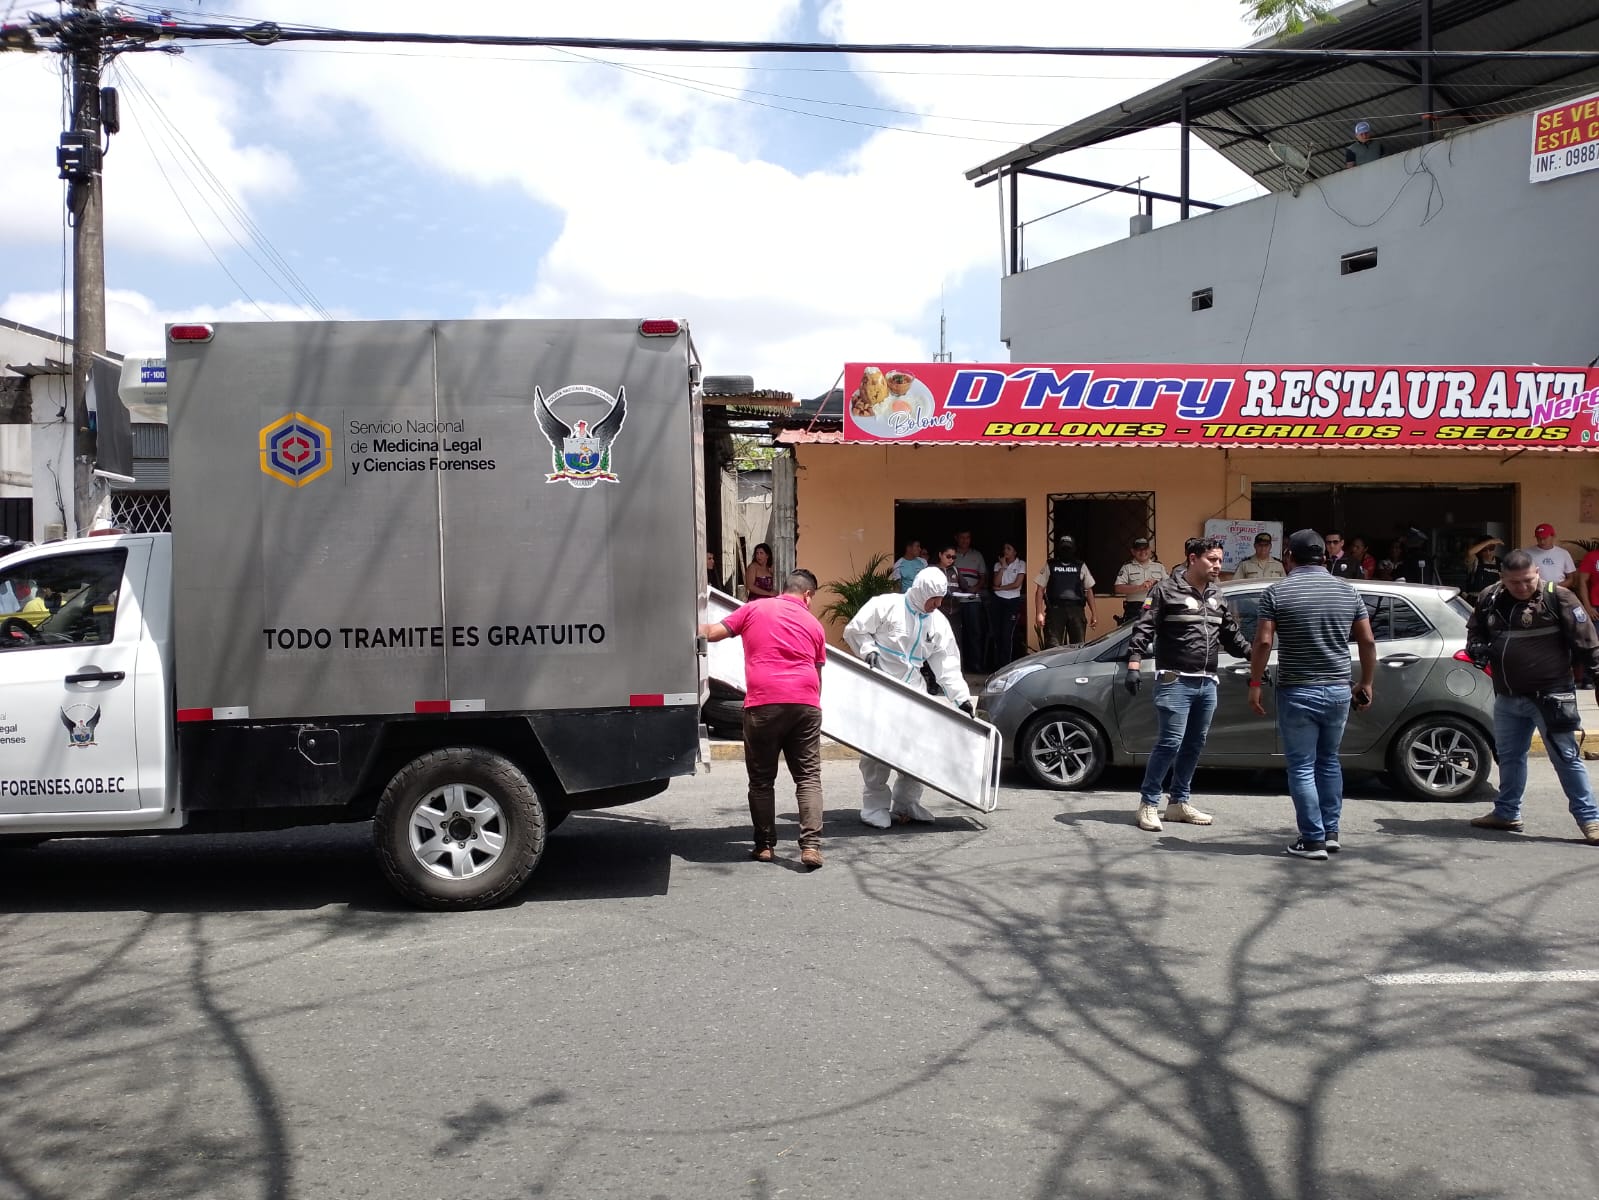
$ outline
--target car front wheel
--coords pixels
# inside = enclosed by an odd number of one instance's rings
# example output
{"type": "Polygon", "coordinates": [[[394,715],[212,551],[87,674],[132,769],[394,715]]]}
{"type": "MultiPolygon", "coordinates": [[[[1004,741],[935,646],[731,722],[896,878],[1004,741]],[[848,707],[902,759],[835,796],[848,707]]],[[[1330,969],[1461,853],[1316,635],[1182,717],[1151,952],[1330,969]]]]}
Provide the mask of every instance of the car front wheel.
{"type": "Polygon", "coordinates": [[[1026,726],[1019,741],[1017,756],[1029,776],[1040,786],[1055,789],[1076,789],[1091,786],[1103,772],[1108,758],[1104,739],[1096,725],[1085,717],[1070,712],[1054,712],[1035,718],[1026,726]]]}
{"type": "Polygon", "coordinates": [[[1454,800],[1470,794],[1486,781],[1492,759],[1486,738],[1476,727],[1458,718],[1440,716],[1424,718],[1404,729],[1389,747],[1388,768],[1393,782],[1418,800],[1454,800]]]}

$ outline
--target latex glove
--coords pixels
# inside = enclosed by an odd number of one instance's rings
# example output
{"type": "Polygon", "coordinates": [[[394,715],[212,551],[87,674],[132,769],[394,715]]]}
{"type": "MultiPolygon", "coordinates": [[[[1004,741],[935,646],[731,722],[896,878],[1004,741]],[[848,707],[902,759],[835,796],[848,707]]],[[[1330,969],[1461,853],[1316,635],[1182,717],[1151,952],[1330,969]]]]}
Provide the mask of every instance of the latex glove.
{"type": "Polygon", "coordinates": [[[876,670],[880,655],[874,651],[865,655],[863,659],[864,663],[872,670],[876,670]]]}
{"type": "Polygon", "coordinates": [[[970,717],[975,719],[976,715],[976,704],[975,700],[970,698],[959,705],[960,709],[970,717]]]}
{"type": "Polygon", "coordinates": [[[1141,670],[1129,668],[1125,673],[1124,680],[1124,686],[1129,695],[1137,696],[1140,690],[1142,677],[1141,670]]]}

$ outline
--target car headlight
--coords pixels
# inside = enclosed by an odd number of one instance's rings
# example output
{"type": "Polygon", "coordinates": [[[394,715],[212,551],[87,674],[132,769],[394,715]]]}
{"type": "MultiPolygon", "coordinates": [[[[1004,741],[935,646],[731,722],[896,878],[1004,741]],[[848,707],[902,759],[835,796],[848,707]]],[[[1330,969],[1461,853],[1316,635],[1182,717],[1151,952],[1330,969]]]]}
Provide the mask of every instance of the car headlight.
{"type": "Polygon", "coordinates": [[[996,674],[988,679],[983,688],[983,695],[999,695],[1031,673],[1044,669],[1043,664],[1028,664],[996,674]]]}

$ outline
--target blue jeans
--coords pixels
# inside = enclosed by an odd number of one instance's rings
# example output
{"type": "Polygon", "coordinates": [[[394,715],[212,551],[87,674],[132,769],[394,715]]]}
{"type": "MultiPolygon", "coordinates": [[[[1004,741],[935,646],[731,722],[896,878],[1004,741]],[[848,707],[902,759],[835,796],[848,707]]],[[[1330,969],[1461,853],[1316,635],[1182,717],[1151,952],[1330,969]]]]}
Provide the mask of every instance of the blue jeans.
{"type": "Polygon", "coordinates": [[[1527,767],[1532,733],[1535,727],[1539,731],[1568,801],[1571,814],[1581,824],[1599,821],[1599,813],[1588,772],[1582,761],[1575,736],[1571,733],[1550,734],[1535,701],[1527,696],[1495,695],[1494,716],[1494,735],[1500,775],[1499,792],[1493,813],[1507,820],[1519,819],[1527,778],[1527,767]]]}
{"type": "Polygon", "coordinates": [[[1321,842],[1338,836],[1343,796],[1343,780],[1338,751],[1351,707],[1351,689],[1348,683],[1329,685],[1286,685],[1277,687],[1277,723],[1287,767],[1289,789],[1301,838],[1308,842],[1321,842]]]}
{"type": "Polygon", "coordinates": [[[1157,683],[1154,698],[1158,722],[1157,739],[1148,762],[1140,793],[1141,804],[1158,805],[1168,771],[1171,775],[1170,803],[1179,804],[1189,800],[1192,777],[1205,742],[1217,702],[1217,684],[1208,678],[1180,676],[1170,683],[1157,683]]]}

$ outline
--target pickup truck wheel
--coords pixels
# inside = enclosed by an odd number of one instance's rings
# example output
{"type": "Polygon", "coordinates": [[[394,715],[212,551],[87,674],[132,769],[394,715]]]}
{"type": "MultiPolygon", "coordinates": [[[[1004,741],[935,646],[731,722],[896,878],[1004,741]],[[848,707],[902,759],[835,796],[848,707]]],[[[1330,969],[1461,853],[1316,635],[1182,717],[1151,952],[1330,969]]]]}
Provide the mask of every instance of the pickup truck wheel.
{"type": "Polygon", "coordinates": [[[523,773],[504,756],[476,748],[458,747],[428,752],[400,769],[385,788],[374,817],[374,839],[382,869],[396,890],[413,903],[428,908],[463,910],[491,906],[509,897],[527,881],[542,855],[546,831],[545,809],[539,795],[523,773]]]}

